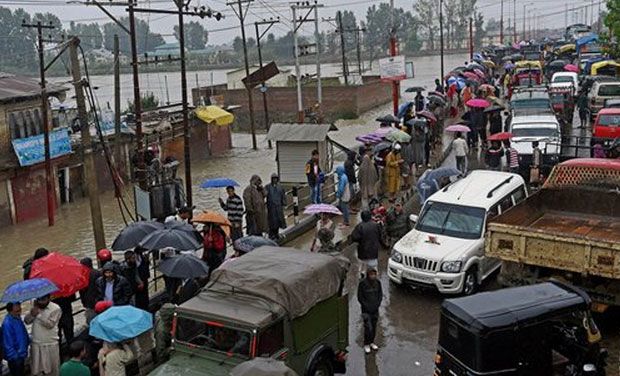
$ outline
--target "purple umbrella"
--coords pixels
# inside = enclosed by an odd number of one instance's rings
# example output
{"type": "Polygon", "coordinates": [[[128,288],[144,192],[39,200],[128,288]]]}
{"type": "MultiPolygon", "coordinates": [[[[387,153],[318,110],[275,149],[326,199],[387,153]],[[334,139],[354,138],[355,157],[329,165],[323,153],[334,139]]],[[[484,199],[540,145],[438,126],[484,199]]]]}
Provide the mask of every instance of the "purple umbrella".
{"type": "Polygon", "coordinates": [[[320,214],[322,213],[338,215],[342,215],[342,213],[336,206],[329,204],[312,204],[308,206],[304,209],[304,214],[320,214]]]}
{"type": "Polygon", "coordinates": [[[448,132],[469,132],[471,131],[470,128],[464,125],[458,124],[454,124],[456,125],[451,125],[445,128],[445,131],[448,132]]]}
{"type": "Polygon", "coordinates": [[[370,133],[365,135],[357,136],[355,139],[360,142],[366,144],[376,144],[382,141],[383,137],[374,133],[370,133]]]}

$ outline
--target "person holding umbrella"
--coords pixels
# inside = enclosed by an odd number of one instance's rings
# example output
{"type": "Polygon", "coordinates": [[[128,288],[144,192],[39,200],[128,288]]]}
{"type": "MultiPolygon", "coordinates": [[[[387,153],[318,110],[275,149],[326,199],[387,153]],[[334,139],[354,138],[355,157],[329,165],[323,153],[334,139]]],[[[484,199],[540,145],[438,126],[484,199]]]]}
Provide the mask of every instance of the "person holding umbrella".
{"type": "Polygon", "coordinates": [[[21,376],[25,375],[25,362],[28,355],[28,350],[30,339],[24,323],[21,317],[22,310],[20,302],[10,302],[6,304],[7,314],[2,323],[2,346],[4,358],[7,362],[11,376],[21,376]]]}
{"type": "Polygon", "coordinates": [[[243,216],[244,208],[242,199],[236,194],[234,186],[227,186],[226,191],[228,196],[225,203],[221,198],[218,198],[220,205],[223,210],[227,212],[228,219],[231,224],[231,238],[233,242],[243,236],[242,222],[243,216]]]}
{"type": "Polygon", "coordinates": [[[60,364],[58,325],[60,321],[62,313],[61,308],[56,304],[51,302],[49,294],[36,299],[33,307],[23,320],[27,324],[32,324],[31,339],[32,337],[31,354],[31,373],[33,376],[46,375],[58,375],[60,364]]]}
{"type": "Polygon", "coordinates": [[[415,97],[415,108],[416,112],[419,112],[424,110],[425,106],[425,99],[421,91],[418,91],[415,97]]]}
{"type": "Polygon", "coordinates": [[[226,235],[223,229],[219,225],[212,223],[206,223],[203,230],[204,232],[203,251],[203,255],[202,259],[208,264],[210,273],[211,273],[223,263],[226,255],[226,235]]]}

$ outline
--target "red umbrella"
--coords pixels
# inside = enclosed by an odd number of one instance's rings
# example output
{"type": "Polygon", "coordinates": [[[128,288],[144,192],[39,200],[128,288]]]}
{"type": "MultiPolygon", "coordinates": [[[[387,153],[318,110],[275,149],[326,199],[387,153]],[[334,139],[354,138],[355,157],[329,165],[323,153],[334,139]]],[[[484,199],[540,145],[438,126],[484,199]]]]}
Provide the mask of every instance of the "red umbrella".
{"type": "Polygon", "coordinates": [[[570,72],[579,73],[579,67],[573,64],[568,64],[564,66],[564,70],[570,72]]]}
{"type": "Polygon", "coordinates": [[[474,108],[485,108],[489,106],[490,106],[490,104],[487,100],[479,98],[473,98],[475,99],[470,99],[470,100],[466,102],[466,106],[474,108]]]}
{"type": "Polygon", "coordinates": [[[76,258],[55,252],[33,262],[30,274],[30,278],[46,278],[55,284],[59,290],[53,295],[57,297],[67,297],[88,286],[89,280],[89,269],[80,263],[76,258]]]}
{"type": "Polygon", "coordinates": [[[501,141],[511,139],[513,136],[513,134],[509,132],[500,132],[502,133],[497,133],[492,135],[488,137],[488,140],[493,141],[501,141]]]}
{"type": "Polygon", "coordinates": [[[476,74],[472,72],[464,72],[463,75],[464,77],[472,80],[479,81],[480,79],[480,77],[476,74]]]}
{"type": "Polygon", "coordinates": [[[422,111],[420,111],[416,113],[416,115],[421,116],[433,122],[436,122],[437,120],[436,116],[431,112],[426,110],[422,111]]]}

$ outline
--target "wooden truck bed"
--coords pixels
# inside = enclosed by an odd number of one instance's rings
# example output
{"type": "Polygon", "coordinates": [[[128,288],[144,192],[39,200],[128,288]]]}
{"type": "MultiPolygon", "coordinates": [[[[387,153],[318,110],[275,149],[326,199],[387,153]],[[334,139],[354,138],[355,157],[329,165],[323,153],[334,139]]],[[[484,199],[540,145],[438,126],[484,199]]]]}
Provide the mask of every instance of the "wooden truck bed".
{"type": "Polygon", "coordinates": [[[620,201],[617,193],[565,189],[561,190],[543,189],[502,215],[490,220],[487,227],[486,252],[488,256],[525,264],[600,276],[610,278],[620,278],[620,201]]]}

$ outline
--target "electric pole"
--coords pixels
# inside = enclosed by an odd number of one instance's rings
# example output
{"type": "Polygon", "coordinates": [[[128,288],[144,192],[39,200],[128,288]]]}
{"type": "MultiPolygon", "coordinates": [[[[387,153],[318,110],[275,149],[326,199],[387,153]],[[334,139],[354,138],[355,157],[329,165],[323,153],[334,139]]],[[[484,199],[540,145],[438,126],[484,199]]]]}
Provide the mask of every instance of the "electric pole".
{"type": "MultiPolygon", "coordinates": [[[[394,0],[390,0],[390,47],[390,56],[394,57],[397,56],[396,43],[397,43],[396,36],[396,30],[394,22],[394,0]]],[[[394,80],[392,83],[392,91],[393,109],[393,113],[395,117],[398,113],[400,91],[399,81],[394,80]]]]}
{"type": "MultiPolygon", "coordinates": [[[[276,20],[272,19],[259,21],[254,23],[255,27],[257,48],[258,50],[259,65],[262,73],[263,65],[262,54],[260,41],[265,34],[270,30],[272,26],[280,22],[278,17],[276,20]],[[259,31],[259,26],[267,24],[267,28],[261,33],[259,31]]],[[[269,114],[267,100],[267,88],[265,80],[264,73],[263,74],[261,84],[261,90],[262,94],[265,126],[268,131],[270,127],[269,114]]],[[[271,150],[272,146],[271,140],[268,140],[268,146],[271,150]]]]}
{"type": "Polygon", "coordinates": [[[501,0],[500,15],[500,44],[504,45],[504,2],[505,1],[501,0]]]}
{"type": "Polygon", "coordinates": [[[524,4],[523,7],[523,29],[522,27],[523,35],[523,39],[524,41],[527,40],[526,27],[526,23],[527,15],[526,10],[527,4],[524,4]]]}
{"type": "Polygon", "coordinates": [[[349,86],[348,85],[348,64],[346,58],[346,49],[345,42],[344,29],[342,21],[342,14],[339,10],[337,13],[338,31],[340,35],[341,48],[342,64],[343,74],[345,85],[349,86]]]}
{"type": "Polygon", "coordinates": [[[84,92],[85,85],[90,83],[82,81],[79,63],[78,52],[78,48],[80,41],[77,37],[73,37],[69,42],[69,48],[72,78],[76,99],[80,129],[84,174],[89,200],[92,226],[95,239],[95,243],[96,249],[101,249],[106,247],[102,216],[99,195],[97,179],[93,154],[93,145],[90,134],[90,125],[89,125],[84,92]]]}
{"type": "Polygon", "coordinates": [[[473,61],[474,46],[473,35],[473,19],[471,16],[469,19],[469,51],[470,61],[473,61]]]}
{"type": "Polygon", "coordinates": [[[516,0],[513,0],[513,37],[514,43],[517,43],[517,38],[518,40],[517,34],[517,30],[516,11],[516,0]]]}
{"type": "MultiPolygon", "coordinates": [[[[122,158],[121,155],[121,97],[120,74],[120,66],[119,37],[115,33],[114,38],[113,52],[114,56],[114,125],[115,129],[114,144],[114,158],[118,166],[122,158]]],[[[117,187],[115,193],[116,197],[120,197],[121,193],[117,187]]]]}
{"type": "MultiPolygon", "coordinates": [[[[243,43],[244,61],[246,77],[250,75],[247,47],[245,29],[245,18],[249,9],[250,3],[255,0],[235,0],[237,1],[225,3],[232,8],[240,21],[241,33],[243,43]],[[244,13],[243,5],[247,4],[244,13]],[[234,8],[236,4],[237,9],[234,8]]],[[[250,121],[250,127],[252,138],[252,146],[255,151],[257,148],[254,114],[253,99],[253,94],[252,92],[253,88],[246,85],[246,89],[248,97],[248,105],[250,121]]]]}
{"type": "Polygon", "coordinates": [[[444,81],[444,46],[443,25],[443,0],[440,0],[439,18],[440,36],[440,72],[441,76],[440,80],[444,81]]]}
{"type": "Polygon", "coordinates": [[[53,173],[51,165],[50,144],[50,122],[48,114],[49,103],[46,88],[46,82],[45,73],[46,69],[44,55],[44,43],[51,40],[43,40],[43,30],[52,30],[56,27],[52,25],[45,25],[40,20],[35,24],[29,24],[23,23],[21,27],[30,28],[37,28],[37,48],[38,52],[41,93],[41,113],[44,129],[44,147],[46,191],[47,206],[48,226],[53,226],[55,221],[55,192],[53,182],[53,173]]]}

